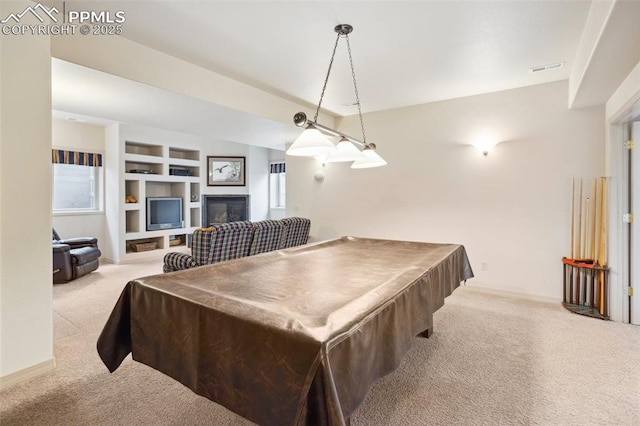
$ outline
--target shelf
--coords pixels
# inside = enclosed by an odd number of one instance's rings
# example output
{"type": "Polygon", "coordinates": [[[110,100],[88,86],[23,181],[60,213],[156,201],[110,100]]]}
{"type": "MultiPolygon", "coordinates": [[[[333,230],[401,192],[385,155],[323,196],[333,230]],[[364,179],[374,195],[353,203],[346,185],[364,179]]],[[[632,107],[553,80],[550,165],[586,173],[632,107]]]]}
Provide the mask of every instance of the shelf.
{"type": "Polygon", "coordinates": [[[200,183],[200,177],[192,176],[181,176],[173,175],[153,174],[131,173],[125,173],[124,175],[126,180],[134,180],[152,182],[187,182],[200,183]]]}
{"type": "Polygon", "coordinates": [[[601,319],[609,319],[608,314],[608,276],[609,268],[606,266],[601,266],[592,260],[584,259],[573,259],[562,257],[563,269],[563,306],[568,310],[574,313],[601,319]]]}
{"type": "Polygon", "coordinates": [[[198,226],[192,227],[177,228],[152,231],[141,230],[138,232],[127,232],[124,236],[126,240],[136,240],[148,238],[160,238],[171,235],[186,234],[192,234],[197,227],[198,226]]]}
{"type": "Polygon", "coordinates": [[[604,320],[609,320],[609,317],[600,313],[598,309],[583,305],[579,305],[563,302],[563,306],[568,310],[574,313],[591,317],[604,320]]]}
{"type": "Polygon", "coordinates": [[[129,211],[140,210],[142,205],[139,201],[138,203],[125,203],[125,211],[129,211]]]}
{"type": "Polygon", "coordinates": [[[141,143],[137,142],[125,141],[125,154],[135,154],[139,155],[148,156],[163,157],[163,145],[141,143]]]}
{"type": "Polygon", "coordinates": [[[147,238],[143,238],[130,240],[126,240],[126,253],[140,253],[157,250],[164,249],[164,237],[149,237],[147,238]],[[153,246],[153,248],[149,247],[153,246]]]}
{"type": "Polygon", "coordinates": [[[173,165],[180,166],[191,167],[195,167],[199,168],[201,164],[199,160],[178,159],[171,158],[169,162],[173,165]]]}
{"type": "MultiPolygon", "coordinates": [[[[138,204],[136,203],[127,203],[126,200],[127,196],[131,196],[135,198],[139,204],[140,200],[140,180],[125,180],[125,204],[138,204]]],[[[126,210],[126,205],[125,208],[126,210]]]]}
{"type": "Polygon", "coordinates": [[[118,215],[114,216],[118,222],[120,243],[114,256],[117,262],[156,257],[170,251],[185,251],[193,231],[200,226],[201,218],[200,193],[202,176],[201,153],[198,149],[176,147],[162,141],[149,143],[127,140],[126,136],[118,154],[121,170],[118,176],[119,182],[124,181],[124,186],[119,186],[124,193],[118,193],[118,215]],[[146,231],[146,201],[147,197],[180,197],[183,201],[183,218],[185,227],[152,231],[146,231]],[[139,250],[155,246],[147,251],[140,251],[132,248],[132,244],[139,244],[139,250]],[[136,198],[136,202],[126,203],[127,196],[136,198]],[[151,172],[149,173],[130,173],[134,169],[151,172]],[[172,171],[182,174],[172,174],[172,171]]]}
{"type": "Polygon", "coordinates": [[[163,163],[156,163],[134,160],[125,160],[125,173],[128,175],[146,176],[153,175],[163,175],[163,163]],[[143,170],[153,172],[151,173],[132,173],[131,170],[143,170]]]}
{"type": "Polygon", "coordinates": [[[201,199],[200,190],[200,182],[191,182],[190,184],[189,191],[190,201],[193,203],[200,203],[200,197],[201,199]]]}
{"type": "Polygon", "coordinates": [[[198,161],[199,163],[200,157],[200,151],[181,148],[171,147],[169,149],[169,158],[174,159],[180,159],[198,161]]]}
{"type": "Polygon", "coordinates": [[[140,210],[125,210],[125,229],[127,233],[134,233],[140,231],[140,210]]]}
{"type": "Polygon", "coordinates": [[[188,201],[184,199],[186,195],[185,183],[180,181],[167,181],[163,182],[155,181],[146,181],[146,197],[165,197],[169,196],[174,197],[181,197],[184,203],[188,201]]]}
{"type": "Polygon", "coordinates": [[[169,237],[169,248],[171,248],[186,247],[187,243],[187,234],[181,233],[183,234],[171,234],[169,237]]]}
{"type": "Polygon", "coordinates": [[[169,176],[188,177],[199,177],[200,172],[200,168],[198,167],[179,165],[173,164],[169,164],[169,176]]]}
{"type": "Polygon", "coordinates": [[[160,164],[164,163],[164,159],[161,157],[152,156],[135,154],[125,154],[124,159],[128,162],[140,162],[145,163],[160,164]]]}
{"type": "Polygon", "coordinates": [[[201,215],[200,208],[194,208],[192,207],[190,211],[190,223],[192,227],[200,227],[201,225],[201,215]]]}

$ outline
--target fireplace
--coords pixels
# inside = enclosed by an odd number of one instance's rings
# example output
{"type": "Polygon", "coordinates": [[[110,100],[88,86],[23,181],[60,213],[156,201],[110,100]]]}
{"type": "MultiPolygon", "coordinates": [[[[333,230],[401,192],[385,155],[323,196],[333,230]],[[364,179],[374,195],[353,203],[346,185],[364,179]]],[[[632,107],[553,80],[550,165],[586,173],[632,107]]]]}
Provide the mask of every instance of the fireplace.
{"type": "Polygon", "coordinates": [[[207,227],[215,223],[220,223],[249,220],[249,195],[204,195],[202,199],[202,226],[207,227]]]}

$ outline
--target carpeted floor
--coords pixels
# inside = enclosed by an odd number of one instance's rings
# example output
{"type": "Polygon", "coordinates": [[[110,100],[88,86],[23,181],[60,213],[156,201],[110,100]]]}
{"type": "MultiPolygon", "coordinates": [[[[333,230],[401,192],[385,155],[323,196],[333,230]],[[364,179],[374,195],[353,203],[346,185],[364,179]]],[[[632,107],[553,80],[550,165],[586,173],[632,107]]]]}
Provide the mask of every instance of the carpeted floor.
{"type": "MultiPolygon", "coordinates": [[[[353,425],[640,425],[640,327],[602,321],[572,314],[560,306],[489,294],[467,287],[458,288],[434,317],[434,335],[429,339],[417,338],[399,369],[376,382],[362,405],[352,417],[353,425]]],[[[54,342],[57,367],[51,372],[0,393],[0,421],[1,425],[247,425],[252,424],[220,406],[195,394],[174,380],[128,358],[114,374],[109,374],[95,351],[97,337],[124,285],[129,279],[161,272],[160,264],[155,262],[135,265],[101,265],[98,271],[71,283],[54,286],[54,342]]]]}

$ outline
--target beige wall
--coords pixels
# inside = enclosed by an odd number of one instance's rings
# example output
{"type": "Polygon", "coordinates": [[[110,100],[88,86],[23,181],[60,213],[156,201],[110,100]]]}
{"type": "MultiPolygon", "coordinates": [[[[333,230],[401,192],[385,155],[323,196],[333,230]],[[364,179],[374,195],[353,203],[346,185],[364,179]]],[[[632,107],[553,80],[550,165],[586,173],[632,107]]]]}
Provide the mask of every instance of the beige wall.
{"type": "MultiPolygon", "coordinates": [[[[55,118],[52,122],[52,148],[75,150],[85,152],[96,152],[105,154],[105,128],[101,126],[55,118]]],[[[104,212],[85,214],[87,213],[53,214],[52,224],[62,238],[89,236],[97,237],[100,245],[105,241],[105,217],[104,212]]],[[[109,160],[105,155],[102,160],[105,164],[109,160]]]]}
{"type": "MultiPolygon", "coordinates": [[[[0,375],[3,387],[8,381],[7,376],[27,368],[32,372],[45,370],[53,367],[52,295],[52,259],[50,238],[51,218],[51,188],[50,184],[51,166],[51,120],[50,39],[43,36],[2,36],[0,50],[0,178],[0,375]]],[[[8,4],[0,2],[0,17],[28,6],[30,2],[13,2],[8,4]]]]}
{"type": "MultiPolygon", "coordinates": [[[[567,81],[369,114],[364,117],[368,140],[378,144],[380,154],[390,163],[384,168],[353,170],[345,163],[326,164],[324,183],[313,181],[313,171],[322,166],[312,159],[287,157],[287,214],[306,216],[312,220],[312,235],[316,240],[346,235],[465,244],[476,276],[469,284],[540,297],[560,300],[562,293],[562,270],[560,259],[569,254],[571,178],[587,177],[585,188],[592,188],[593,178],[604,173],[604,107],[575,110],[567,110],[567,81]],[[492,132],[501,143],[486,157],[469,145],[475,135],[482,132],[492,132]],[[487,263],[486,272],[480,267],[487,263]]],[[[344,119],[340,129],[353,136],[360,134],[357,116],[344,119]]]]}

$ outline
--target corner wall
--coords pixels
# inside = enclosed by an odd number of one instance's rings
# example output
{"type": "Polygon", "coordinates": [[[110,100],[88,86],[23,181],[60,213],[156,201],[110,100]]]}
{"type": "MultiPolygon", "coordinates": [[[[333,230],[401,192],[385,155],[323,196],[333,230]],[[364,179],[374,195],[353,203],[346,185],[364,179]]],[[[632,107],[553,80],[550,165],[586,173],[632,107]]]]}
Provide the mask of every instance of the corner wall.
{"type": "MultiPolygon", "coordinates": [[[[313,159],[287,157],[287,214],[309,217],[312,222],[311,236],[317,240],[347,235],[420,241],[461,243],[466,246],[476,277],[467,284],[560,301],[562,294],[562,257],[569,255],[571,192],[571,177],[585,177],[585,192],[593,186],[593,178],[604,174],[604,107],[567,110],[567,81],[368,114],[364,118],[368,141],[377,143],[380,154],[389,162],[388,167],[354,170],[346,163],[326,164],[324,183],[314,181],[313,172],[323,166],[313,159]],[[478,133],[492,133],[500,142],[486,158],[469,144],[478,133]]],[[[353,135],[359,134],[358,116],[343,119],[340,130],[353,135]]]]}
{"type": "MultiPolygon", "coordinates": [[[[22,379],[53,368],[52,288],[51,215],[51,108],[50,41],[48,36],[2,36],[0,41],[0,172],[0,384],[2,388],[22,379]]],[[[0,6],[0,17],[32,4],[28,2],[2,2],[0,6]]]]}

